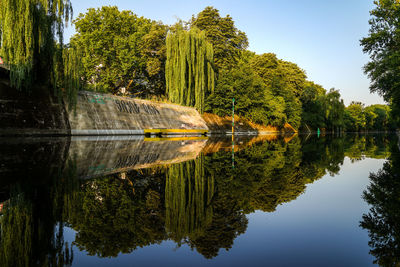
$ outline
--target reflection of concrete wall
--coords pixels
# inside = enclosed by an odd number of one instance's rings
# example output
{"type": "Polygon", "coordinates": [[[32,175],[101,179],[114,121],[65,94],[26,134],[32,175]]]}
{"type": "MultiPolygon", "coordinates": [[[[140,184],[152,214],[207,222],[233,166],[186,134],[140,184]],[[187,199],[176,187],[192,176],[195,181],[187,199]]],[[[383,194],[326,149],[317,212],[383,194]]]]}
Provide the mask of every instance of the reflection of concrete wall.
{"type": "Polygon", "coordinates": [[[114,137],[80,138],[73,138],[70,145],[69,156],[70,163],[72,162],[76,163],[77,172],[79,177],[84,178],[89,178],[127,171],[134,169],[152,167],[157,165],[177,163],[196,158],[201,151],[207,141],[202,139],[197,140],[157,141],[146,141],[140,137],[131,136],[119,138],[114,137]]]}
{"type": "Polygon", "coordinates": [[[22,180],[26,182],[30,179],[34,179],[38,183],[47,182],[49,178],[56,178],[63,168],[68,151],[70,142],[70,137],[56,137],[26,138],[8,138],[0,137],[0,188],[8,184],[16,183],[22,180]]]}
{"type": "Polygon", "coordinates": [[[69,117],[71,128],[71,133],[79,135],[84,134],[102,135],[103,134],[143,134],[143,129],[208,129],[204,121],[198,112],[193,108],[170,104],[160,103],[149,101],[89,92],[79,92],[78,99],[76,108],[76,112],[70,112],[69,117]]]}

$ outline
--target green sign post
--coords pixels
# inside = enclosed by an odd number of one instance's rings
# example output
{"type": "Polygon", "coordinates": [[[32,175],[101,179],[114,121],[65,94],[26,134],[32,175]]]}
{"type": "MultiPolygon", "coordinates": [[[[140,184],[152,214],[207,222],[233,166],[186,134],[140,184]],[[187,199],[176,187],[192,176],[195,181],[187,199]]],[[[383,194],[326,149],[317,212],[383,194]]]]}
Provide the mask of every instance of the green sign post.
{"type": "Polygon", "coordinates": [[[234,168],[234,104],[235,100],[236,99],[232,98],[232,168],[234,168]]]}

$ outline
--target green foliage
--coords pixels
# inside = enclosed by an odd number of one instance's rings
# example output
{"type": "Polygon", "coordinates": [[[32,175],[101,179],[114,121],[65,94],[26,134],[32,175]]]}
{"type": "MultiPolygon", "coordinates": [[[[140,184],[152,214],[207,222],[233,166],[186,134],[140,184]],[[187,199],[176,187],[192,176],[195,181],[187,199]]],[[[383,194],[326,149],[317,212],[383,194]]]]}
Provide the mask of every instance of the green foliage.
{"type": "Polygon", "coordinates": [[[239,60],[241,51],[244,51],[248,46],[248,40],[246,34],[235,27],[233,19],[228,15],[225,17],[221,17],[218,10],[213,7],[208,6],[195,17],[194,15],[189,23],[191,27],[196,27],[205,32],[207,40],[213,45],[214,51],[214,60],[217,71],[218,71],[224,68],[229,68],[235,65],[239,60]]]}
{"type": "Polygon", "coordinates": [[[212,221],[213,213],[211,202],[215,192],[213,177],[206,177],[204,174],[204,156],[200,156],[197,160],[172,165],[168,170],[166,176],[165,201],[166,217],[166,229],[170,234],[171,238],[177,242],[180,242],[188,236],[192,238],[202,235],[205,228],[209,226],[212,221]]]}
{"type": "Polygon", "coordinates": [[[164,95],[166,90],[165,77],[166,48],[166,39],[168,28],[169,27],[159,22],[153,22],[151,27],[148,33],[144,35],[140,43],[140,50],[142,56],[146,62],[146,71],[144,72],[145,78],[147,82],[145,90],[151,95],[164,95]]]}
{"type": "Polygon", "coordinates": [[[360,102],[355,102],[353,101],[347,108],[346,110],[352,119],[353,120],[353,124],[347,126],[347,129],[354,131],[360,131],[366,128],[366,121],[364,111],[363,113],[364,108],[364,104],[360,102]]]}
{"type": "Polygon", "coordinates": [[[369,35],[361,40],[361,44],[364,52],[370,55],[371,61],[364,66],[364,70],[371,80],[371,84],[370,88],[371,92],[377,92],[384,97],[384,99],[392,105],[393,117],[394,121],[399,125],[400,119],[400,76],[398,75],[400,66],[400,2],[397,0],[382,0],[378,1],[374,1],[375,7],[370,13],[372,17],[369,21],[370,27],[369,35]]]}
{"type": "Polygon", "coordinates": [[[345,125],[344,124],[344,120],[345,106],[342,99],[340,98],[340,94],[338,90],[331,88],[327,94],[325,96],[324,103],[324,107],[323,111],[325,112],[325,124],[327,128],[327,129],[338,132],[342,130],[345,125]]]}
{"type": "Polygon", "coordinates": [[[395,125],[391,119],[390,114],[390,107],[386,105],[373,105],[365,107],[361,102],[353,102],[345,109],[345,126],[348,131],[384,131],[395,130],[395,125]]]}
{"type": "Polygon", "coordinates": [[[260,79],[250,67],[249,69],[245,62],[241,61],[233,69],[220,71],[218,83],[214,93],[207,98],[206,105],[206,111],[214,113],[221,116],[231,115],[232,103],[232,98],[235,98],[235,113],[244,117],[254,122],[266,125],[270,125],[283,126],[286,120],[285,111],[285,103],[283,97],[274,97],[266,87],[261,78],[260,79]]]}
{"type": "MultiPolygon", "coordinates": [[[[71,38],[71,42],[80,52],[82,57],[83,71],[83,77],[90,89],[117,94],[123,88],[128,88],[132,93],[145,95],[150,93],[145,86],[145,82],[150,76],[154,77],[157,73],[162,72],[160,60],[163,54],[163,50],[160,46],[163,42],[163,36],[166,32],[162,25],[157,25],[148,19],[136,15],[129,11],[119,11],[117,7],[111,7],[106,6],[97,9],[89,8],[86,14],[80,14],[74,21],[75,26],[77,33],[71,38]],[[149,62],[149,52],[147,45],[155,49],[153,62],[149,62]],[[156,39],[150,41],[148,36],[152,36],[156,39]],[[146,71],[147,67],[150,71],[151,75],[146,71]],[[161,37],[161,41],[157,39],[161,37]]],[[[149,90],[152,92],[160,92],[159,85],[153,85],[157,89],[149,90]]]]}
{"type": "Polygon", "coordinates": [[[206,41],[205,33],[196,28],[193,28],[188,31],[182,30],[178,30],[174,33],[168,34],[166,42],[167,51],[166,72],[166,89],[169,100],[175,103],[188,106],[193,106],[203,113],[206,94],[214,91],[215,77],[213,66],[213,49],[212,44],[206,41]]]}
{"type": "Polygon", "coordinates": [[[302,106],[300,98],[302,94],[306,80],[306,76],[305,72],[293,63],[277,59],[275,54],[267,53],[269,54],[256,55],[250,59],[250,66],[254,71],[263,81],[267,89],[274,98],[283,99],[284,101],[284,113],[286,116],[286,121],[295,128],[299,128],[301,121],[302,106]]]}
{"type": "Polygon", "coordinates": [[[10,70],[11,85],[18,89],[22,88],[32,90],[35,85],[43,85],[50,88],[53,87],[57,90],[54,92],[61,97],[63,92],[68,96],[75,95],[80,86],[77,68],[80,66],[70,57],[65,54],[70,54],[70,49],[63,51],[63,36],[64,22],[68,23],[69,20],[72,15],[72,7],[69,0],[62,1],[44,0],[5,0],[0,2],[0,53],[10,70]],[[75,86],[70,86],[72,82],[75,86]]]}
{"type": "Polygon", "coordinates": [[[312,82],[307,81],[300,99],[302,103],[302,109],[303,107],[302,115],[301,120],[302,118],[301,124],[305,126],[309,132],[312,129],[318,129],[326,128],[324,106],[325,108],[325,97],[326,91],[323,87],[312,82]]]}

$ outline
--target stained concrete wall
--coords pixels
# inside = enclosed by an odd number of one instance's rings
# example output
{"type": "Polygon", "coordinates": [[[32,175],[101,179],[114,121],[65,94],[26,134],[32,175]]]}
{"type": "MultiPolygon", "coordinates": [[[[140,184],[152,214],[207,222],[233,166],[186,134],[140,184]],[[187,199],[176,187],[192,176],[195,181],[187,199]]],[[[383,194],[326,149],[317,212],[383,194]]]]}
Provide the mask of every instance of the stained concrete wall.
{"type": "Polygon", "coordinates": [[[145,129],[178,129],[180,133],[190,130],[208,130],[207,126],[202,118],[196,109],[172,104],[160,103],[152,101],[129,98],[91,92],[79,92],[75,111],[71,110],[69,113],[69,120],[72,135],[99,135],[122,134],[143,134],[145,129]]]}
{"type": "Polygon", "coordinates": [[[172,104],[161,103],[150,101],[90,92],[78,92],[77,103],[74,109],[67,110],[63,100],[56,97],[46,88],[34,88],[30,91],[19,91],[11,88],[7,74],[4,69],[0,69],[0,136],[34,135],[121,135],[144,134],[146,129],[174,129],[176,134],[184,134],[204,132],[208,130],[206,124],[196,109],[172,104]]]}
{"type": "Polygon", "coordinates": [[[68,135],[70,132],[69,121],[62,100],[50,94],[48,88],[43,88],[37,87],[30,90],[22,90],[18,91],[10,86],[8,76],[4,69],[0,68],[0,136],[5,135],[11,136],[20,135],[68,135]]]}

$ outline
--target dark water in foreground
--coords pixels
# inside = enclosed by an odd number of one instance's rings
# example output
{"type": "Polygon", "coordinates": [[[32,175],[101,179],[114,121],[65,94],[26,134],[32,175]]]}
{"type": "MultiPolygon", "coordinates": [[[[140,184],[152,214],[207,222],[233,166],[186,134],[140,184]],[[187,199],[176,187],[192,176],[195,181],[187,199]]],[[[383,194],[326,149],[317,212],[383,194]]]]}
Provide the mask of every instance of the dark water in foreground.
{"type": "Polygon", "coordinates": [[[279,137],[270,136],[236,138],[234,148],[230,139],[214,138],[137,139],[133,137],[18,139],[0,139],[0,266],[198,266],[202,265],[227,266],[365,266],[377,264],[384,266],[396,266],[400,261],[400,156],[397,135],[347,135],[340,137],[295,136],[279,137]]]}

